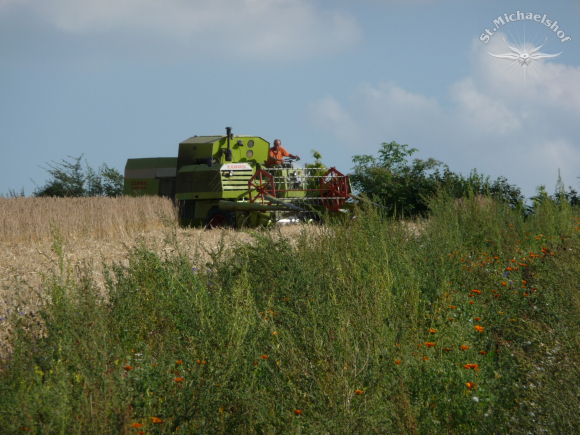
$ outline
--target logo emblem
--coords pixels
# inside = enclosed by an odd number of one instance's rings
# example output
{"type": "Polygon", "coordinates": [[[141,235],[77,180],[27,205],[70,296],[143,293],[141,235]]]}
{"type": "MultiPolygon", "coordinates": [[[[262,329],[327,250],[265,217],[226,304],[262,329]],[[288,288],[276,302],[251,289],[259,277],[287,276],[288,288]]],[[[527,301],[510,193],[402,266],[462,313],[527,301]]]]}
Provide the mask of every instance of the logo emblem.
{"type": "Polygon", "coordinates": [[[492,57],[518,63],[524,68],[531,65],[533,61],[539,61],[547,59],[553,59],[563,53],[551,54],[540,53],[539,50],[546,44],[547,37],[543,44],[537,47],[533,47],[528,51],[525,47],[519,48],[510,46],[504,38],[503,39],[506,45],[510,49],[511,53],[499,54],[487,53],[492,56],[492,57]]]}

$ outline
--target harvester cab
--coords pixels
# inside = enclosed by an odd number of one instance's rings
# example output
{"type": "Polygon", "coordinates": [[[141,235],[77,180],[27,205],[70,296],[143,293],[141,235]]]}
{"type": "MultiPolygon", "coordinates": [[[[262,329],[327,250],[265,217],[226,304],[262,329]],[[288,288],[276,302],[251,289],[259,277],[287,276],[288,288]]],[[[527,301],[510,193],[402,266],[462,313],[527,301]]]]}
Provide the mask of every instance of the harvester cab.
{"type": "Polygon", "coordinates": [[[315,217],[321,212],[339,213],[349,196],[351,190],[348,178],[335,169],[309,169],[295,168],[293,164],[297,159],[286,158],[283,164],[270,168],[265,167],[271,143],[258,136],[233,135],[231,127],[226,127],[226,136],[194,136],[180,143],[177,158],[129,159],[125,169],[125,195],[160,195],[172,197],[179,203],[181,224],[188,226],[231,226],[235,227],[264,225],[291,216],[302,218],[315,217]]]}

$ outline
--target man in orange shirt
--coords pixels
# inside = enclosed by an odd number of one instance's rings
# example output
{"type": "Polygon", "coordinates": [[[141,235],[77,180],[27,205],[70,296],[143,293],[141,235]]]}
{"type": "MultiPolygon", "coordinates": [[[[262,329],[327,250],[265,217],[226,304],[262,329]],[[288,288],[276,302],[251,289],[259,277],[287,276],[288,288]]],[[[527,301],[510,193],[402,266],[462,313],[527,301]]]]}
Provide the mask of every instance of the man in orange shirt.
{"type": "Polygon", "coordinates": [[[266,167],[271,167],[283,163],[283,157],[288,157],[295,158],[299,160],[299,156],[290,154],[286,149],[281,146],[281,141],[278,139],[276,139],[272,148],[269,149],[268,155],[268,159],[266,163],[266,167]]]}

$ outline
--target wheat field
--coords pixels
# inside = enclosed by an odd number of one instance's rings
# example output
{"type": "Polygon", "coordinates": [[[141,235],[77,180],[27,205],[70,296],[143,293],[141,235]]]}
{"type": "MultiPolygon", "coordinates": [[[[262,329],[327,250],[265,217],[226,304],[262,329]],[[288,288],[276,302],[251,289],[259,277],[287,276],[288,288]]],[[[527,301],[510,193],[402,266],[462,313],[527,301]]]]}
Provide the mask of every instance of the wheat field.
{"type": "Polygon", "coordinates": [[[143,231],[162,228],[169,223],[177,223],[177,210],[172,201],[166,198],[156,197],[133,198],[129,197],[111,198],[104,197],[82,198],[65,198],[47,197],[43,198],[26,197],[0,198],[0,243],[16,243],[43,242],[52,238],[52,231],[55,226],[66,241],[83,238],[102,239],[130,237],[143,231]]]}
{"type": "MultiPolygon", "coordinates": [[[[43,277],[52,271],[59,271],[59,256],[53,245],[57,238],[62,239],[62,253],[66,271],[74,275],[85,266],[90,266],[97,287],[104,291],[103,264],[123,263],[127,264],[129,256],[137,244],[143,244],[154,251],[167,255],[175,255],[175,246],[184,255],[202,265],[211,261],[211,252],[215,252],[221,243],[228,248],[239,242],[250,242],[253,236],[247,232],[228,229],[205,230],[196,228],[179,228],[176,207],[170,199],[158,197],[82,198],[20,198],[0,198],[0,298],[5,303],[0,303],[0,317],[4,317],[7,306],[22,301],[23,307],[31,309],[40,302],[36,293],[40,291],[43,277]]],[[[299,226],[281,228],[282,234],[290,236],[303,230],[299,226]]]]}

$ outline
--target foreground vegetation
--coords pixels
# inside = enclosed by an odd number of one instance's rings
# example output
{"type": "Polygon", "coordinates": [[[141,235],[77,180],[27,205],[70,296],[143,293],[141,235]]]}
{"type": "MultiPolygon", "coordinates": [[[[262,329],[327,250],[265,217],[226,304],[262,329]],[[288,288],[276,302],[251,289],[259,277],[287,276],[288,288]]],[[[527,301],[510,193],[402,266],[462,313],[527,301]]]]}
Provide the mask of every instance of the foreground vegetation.
{"type": "MultiPolygon", "coordinates": [[[[54,274],[46,275],[42,289],[43,307],[32,313],[15,304],[0,325],[9,336],[10,356],[0,364],[0,425],[5,433],[153,434],[170,433],[562,433],[578,433],[580,385],[579,293],[580,271],[580,213],[565,204],[544,201],[530,217],[491,201],[474,199],[458,202],[441,197],[430,202],[431,215],[418,234],[410,233],[405,226],[369,211],[359,213],[357,219],[327,225],[317,232],[305,232],[291,240],[268,232],[254,233],[254,243],[214,252],[212,262],[189,261],[175,242],[173,255],[161,257],[142,246],[131,254],[130,266],[107,267],[107,294],[95,290],[90,266],[70,265],[63,259],[54,274]]],[[[63,241],[56,233],[53,249],[60,253],[63,241]]]]}

